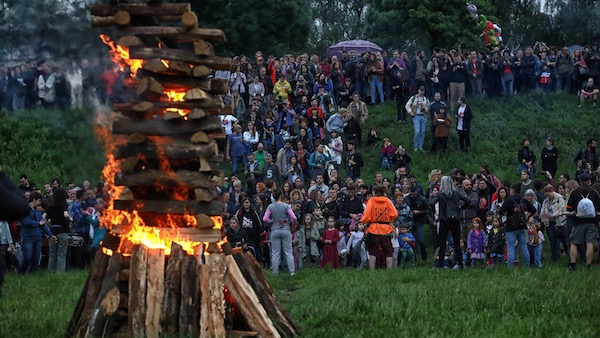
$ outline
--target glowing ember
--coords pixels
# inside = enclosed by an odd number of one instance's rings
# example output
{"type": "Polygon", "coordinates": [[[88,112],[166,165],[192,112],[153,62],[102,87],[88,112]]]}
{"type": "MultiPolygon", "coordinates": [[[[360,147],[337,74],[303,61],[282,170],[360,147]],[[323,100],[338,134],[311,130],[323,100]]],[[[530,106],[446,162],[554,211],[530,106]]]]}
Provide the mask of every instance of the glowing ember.
{"type": "MultiPolygon", "coordinates": [[[[182,102],[184,101],[184,97],[186,93],[185,91],[177,91],[173,90],[167,91],[165,89],[164,94],[165,94],[167,98],[167,102],[182,102]]],[[[182,109],[172,108],[168,108],[164,111],[169,112],[173,112],[177,113],[181,116],[186,117],[187,113],[186,111],[182,109]]],[[[161,61],[165,62],[164,60],[161,61]]]]}
{"type": "Polygon", "coordinates": [[[125,67],[129,65],[131,76],[135,78],[137,73],[137,70],[143,66],[143,60],[139,59],[130,59],[129,48],[121,46],[112,41],[107,35],[101,34],[100,37],[103,43],[110,47],[110,52],[112,61],[119,67],[120,71],[125,71],[125,67]]]}

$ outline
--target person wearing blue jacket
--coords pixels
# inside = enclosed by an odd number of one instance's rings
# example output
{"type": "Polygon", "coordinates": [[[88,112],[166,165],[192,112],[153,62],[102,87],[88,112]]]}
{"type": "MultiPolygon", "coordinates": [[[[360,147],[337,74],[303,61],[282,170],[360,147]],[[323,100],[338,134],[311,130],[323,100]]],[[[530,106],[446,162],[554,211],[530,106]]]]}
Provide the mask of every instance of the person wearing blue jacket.
{"type": "Polygon", "coordinates": [[[37,192],[32,192],[29,197],[28,201],[30,210],[28,215],[20,221],[21,225],[20,231],[21,243],[23,254],[23,260],[19,269],[19,273],[23,274],[28,272],[37,270],[41,252],[42,240],[42,235],[45,234],[53,241],[57,242],[57,238],[52,234],[47,224],[38,208],[41,204],[42,198],[41,194],[37,192]]]}

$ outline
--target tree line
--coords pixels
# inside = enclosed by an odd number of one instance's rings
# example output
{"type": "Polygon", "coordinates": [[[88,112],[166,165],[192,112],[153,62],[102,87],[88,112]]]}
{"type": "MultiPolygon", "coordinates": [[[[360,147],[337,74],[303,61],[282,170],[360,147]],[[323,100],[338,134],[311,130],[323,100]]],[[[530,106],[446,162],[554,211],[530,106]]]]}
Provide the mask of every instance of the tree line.
{"type": "MultiPolygon", "coordinates": [[[[373,41],[385,49],[430,50],[435,47],[453,49],[460,43],[474,50],[484,47],[475,23],[470,17],[464,0],[281,0],[267,3],[257,0],[234,1],[230,0],[165,0],[165,2],[192,2],[192,8],[198,15],[202,26],[221,28],[227,33],[228,41],[220,52],[236,55],[242,54],[251,55],[257,50],[274,55],[303,52],[325,54],[327,47],[337,42],[357,38],[373,41]]],[[[1,60],[49,57],[77,57],[84,53],[103,53],[103,46],[96,37],[99,31],[90,26],[86,6],[93,2],[89,0],[30,0],[25,2],[17,0],[5,0],[0,5],[0,28],[4,33],[0,38],[1,60]]],[[[576,44],[585,45],[600,37],[600,2],[588,0],[474,0],[479,12],[502,27],[505,46],[514,49],[542,41],[549,45],[558,46],[576,44]]]]}

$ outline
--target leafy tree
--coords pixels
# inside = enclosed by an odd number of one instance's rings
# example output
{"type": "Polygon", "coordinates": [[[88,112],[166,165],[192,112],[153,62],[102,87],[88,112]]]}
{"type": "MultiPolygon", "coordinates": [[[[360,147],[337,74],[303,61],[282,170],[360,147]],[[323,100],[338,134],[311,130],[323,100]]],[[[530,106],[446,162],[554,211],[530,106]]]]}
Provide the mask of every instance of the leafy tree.
{"type": "Polygon", "coordinates": [[[315,22],[311,30],[309,41],[309,47],[317,52],[324,52],[326,48],[335,43],[342,41],[354,39],[362,39],[364,30],[362,25],[366,8],[365,4],[366,0],[351,0],[347,1],[339,0],[314,0],[310,3],[315,22]]]}

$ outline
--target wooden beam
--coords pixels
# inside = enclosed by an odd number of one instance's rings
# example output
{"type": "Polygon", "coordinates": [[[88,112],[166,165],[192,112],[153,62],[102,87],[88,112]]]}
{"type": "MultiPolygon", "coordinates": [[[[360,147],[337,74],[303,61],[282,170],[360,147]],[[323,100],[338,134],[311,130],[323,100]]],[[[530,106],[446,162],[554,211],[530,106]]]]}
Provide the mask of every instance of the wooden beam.
{"type": "Polygon", "coordinates": [[[226,255],[225,258],[227,266],[227,272],[225,276],[225,283],[228,291],[234,299],[236,307],[241,313],[246,320],[251,329],[258,332],[261,337],[281,337],[258,298],[256,293],[248,283],[244,277],[237,264],[235,259],[230,255],[226,255]]]}
{"type": "Polygon", "coordinates": [[[190,11],[191,7],[189,3],[166,3],[149,6],[144,3],[121,3],[114,5],[94,4],[89,7],[90,14],[96,16],[112,16],[121,10],[127,11],[131,16],[150,16],[148,17],[159,16],[182,15],[185,13],[190,11]]]}
{"type": "Polygon", "coordinates": [[[151,338],[159,338],[161,329],[160,322],[162,306],[164,295],[164,278],[165,256],[165,250],[160,248],[152,248],[148,250],[147,268],[148,274],[147,273],[146,305],[145,328],[146,337],[151,338]]]}
{"type": "MultiPolygon", "coordinates": [[[[131,252],[129,288],[128,319],[128,332],[130,337],[142,337],[146,336],[145,331],[146,295],[147,286],[146,282],[147,276],[147,264],[148,256],[146,247],[142,245],[134,245],[131,252]]],[[[111,233],[117,233],[117,227],[113,227],[111,233]]]]}
{"type": "Polygon", "coordinates": [[[194,41],[203,40],[221,43],[226,43],[226,38],[224,32],[219,29],[196,28],[187,31],[180,27],[156,26],[139,26],[137,27],[131,27],[122,31],[121,34],[130,35],[147,35],[168,38],[185,41],[194,41]]]}
{"type": "Polygon", "coordinates": [[[149,200],[114,200],[114,209],[119,210],[145,212],[167,214],[177,214],[181,215],[190,214],[203,214],[215,216],[223,214],[223,203],[220,201],[202,202],[189,200],[180,201],[149,200]]]}
{"type": "MultiPolygon", "coordinates": [[[[176,336],[179,331],[179,323],[181,300],[181,293],[182,267],[181,269],[182,260],[185,254],[181,246],[175,242],[172,242],[171,247],[171,252],[167,263],[165,285],[165,292],[163,300],[163,304],[161,320],[161,324],[163,328],[163,334],[170,336],[176,336]]],[[[185,278],[189,278],[187,275],[185,278]]]]}
{"type": "Polygon", "coordinates": [[[222,128],[220,118],[217,116],[207,116],[206,118],[199,120],[184,121],[183,119],[179,120],[163,121],[165,120],[151,120],[123,119],[113,122],[113,135],[127,135],[135,133],[142,133],[146,135],[164,136],[186,134],[192,134],[199,131],[210,131],[222,128]]]}
{"type": "MultiPolygon", "coordinates": [[[[160,227],[149,227],[147,228],[157,229],[161,237],[170,238],[179,238],[186,241],[197,242],[216,243],[221,240],[221,229],[205,228],[201,229],[197,228],[182,228],[160,227]]],[[[131,231],[132,227],[130,226],[115,226],[111,229],[111,233],[119,235],[120,234],[125,234],[131,231]]],[[[133,267],[133,259],[132,261],[132,269],[133,267]]]]}
{"type": "Polygon", "coordinates": [[[186,30],[190,30],[198,27],[198,18],[196,14],[194,12],[190,11],[183,14],[181,19],[182,27],[182,28],[186,30]]]}
{"type": "Polygon", "coordinates": [[[114,252],[109,261],[108,268],[102,282],[102,285],[87,329],[86,336],[90,337],[111,336],[113,332],[113,328],[120,299],[120,294],[118,286],[119,279],[118,275],[121,269],[121,265],[122,255],[114,252]]]}
{"type": "Polygon", "coordinates": [[[214,154],[214,146],[211,144],[205,144],[199,143],[195,144],[183,141],[174,141],[169,143],[161,143],[157,144],[153,143],[129,144],[117,145],[113,152],[115,159],[121,159],[142,154],[147,158],[152,158],[165,157],[171,159],[183,159],[196,158],[201,156],[210,157],[214,154]]]}
{"type": "Polygon", "coordinates": [[[224,282],[227,266],[225,262],[225,255],[221,253],[212,253],[209,255],[205,256],[206,264],[200,264],[200,286],[201,290],[200,319],[200,338],[217,337],[225,337],[225,329],[224,325],[225,313],[224,282]]]}
{"type": "Polygon", "coordinates": [[[200,310],[199,306],[200,300],[199,269],[198,262],[194,256],[188,255],[182,258],[181,269],[182,275],[186,277],[181,279],[181,299],[179,313],[179,337],[197,337],[199,332],[199,328],[200,310]]]}
{"type": "MultiPolygon", "coordinates": [[[[183,102],[179,101],[169,102],[155,102],[145,101],[139,102],[117,103],[113,104],[113,111],[117,112],[128,113],[136,117],[147,118],[148,114],[152,115],[156,114],[157,115],[164,114],[164,111],[169,108],[185,110],[204,109],[213,114],[221,114],[230,113],[231,106],[223,106],[223,102],[221,98],[213,98],[215,99],[206,100],[202,102],[183,102]]],[[[153,119],[156,121],[160,121],[160,119],[153,119]]],[[[181,120],[185,120],[182,115],[181,120]]]]}
{"type": "Polygon", "coordinates": [[[174,172],[167,172],[156,170],[147,170],[131,174],[125,174],[119,173],[115,174],[115,185],[132,187],[143,186],[174,187],[179,187],[184,186],[188,188],[213,188],[217,186],[219,182],[219,178],[208,174],[197,171],[178,170],[174,172]]]}
{"type": "Polygon", "coordinates": [[[209,56],[198,56],[191,52],[183,50],[163,48],[130,48],[130,57],[133,59],[153,59],[157,58],[169,60],[174,60],[186,62],[195,65],[204,65],[212,69],[219,70],[230,70],[232,59],[227,57],[209,56]]]}
{"type": "MultiPolygon", "coordinates": [[[[140,69],[137,74],[140,76],[151,76],[162,84],[166,88],[179,88],[183,87],[190,88],[199,88],[213,94],[225,94],[229,91],[228,80],[214,78],[210,79],[204,79],[200,77],[196,77],[195,73],[193,74],[195,77],[184,76],[180,75],[170,75],[159,72],[153,72],[147,69],[140,69]]],[[[206,67],[204,66],[196,66],[191,72],[195,72],[198,67],[206,67]]]]}
{"type": "Polygon", "coordinates": [[[200,40],[194,43],[194,52],[196,55],[203,56],[214,56],[215,54],[214,48],[209,42],[202,40],[200,40]]]}

